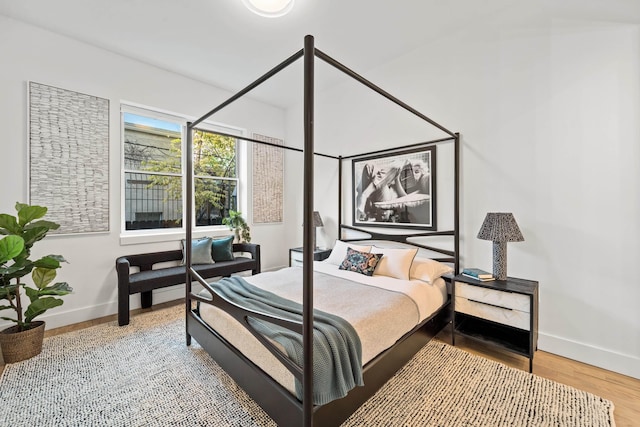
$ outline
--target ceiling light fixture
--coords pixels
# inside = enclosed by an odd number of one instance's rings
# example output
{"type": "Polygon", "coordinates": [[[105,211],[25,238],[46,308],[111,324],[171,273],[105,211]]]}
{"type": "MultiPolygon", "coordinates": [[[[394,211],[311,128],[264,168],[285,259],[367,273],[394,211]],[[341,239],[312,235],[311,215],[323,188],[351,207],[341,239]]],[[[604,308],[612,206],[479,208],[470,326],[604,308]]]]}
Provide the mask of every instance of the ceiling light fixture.
{"type": "Polygon", "coordinates": [[[242,2],[248,9],[257,14],[264,17],[274,18],[284,16],[293,8],[294,0],[242,0],[242,2]]]}

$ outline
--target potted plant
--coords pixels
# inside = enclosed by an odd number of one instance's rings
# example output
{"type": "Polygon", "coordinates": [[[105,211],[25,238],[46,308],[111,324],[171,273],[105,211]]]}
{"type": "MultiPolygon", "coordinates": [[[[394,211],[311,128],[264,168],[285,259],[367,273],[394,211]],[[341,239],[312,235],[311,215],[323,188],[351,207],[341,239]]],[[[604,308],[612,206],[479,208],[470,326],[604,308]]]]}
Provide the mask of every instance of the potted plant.
{"type": "Polygon", "coordinates": [[[41,352],[45,326],[43,321],[35,321],[34,319],[48,310],[63,304],[62,300],[55,297],[69,294],[73,289],[65,282],[52,283],[56,276],[56,269],[60,268],[65,259],[59,255],[48,255],[34,261],[30,259],[32,245],[44,238],[49,231],[59,228],[59,224],[41,219],[48,212],[46,207],[16,203],[17,217],[9,214],[0,214],[0,234],[4,235],[0,241],[0,300],[7,300],[0,306],[0,310],[14,310],[15,317],[0,317],[1,319],[11,321],[14,325],[0,332],[0,343],[5,363],[13,363],[33,357],[41,352]],[[27,285],[23,280],[26,275],[31,275],[33,287],[27,285]],[[25,308],[22,299],[22,289],[30,301],[25,308]]]}
{"type": "Polygon", "coordinates": [[[222,221],[223,224],[227,225],[230,229],[234,231],[235,239],[240,243],[244,242],[249,243],[251,240],[250,231],[250,227],[242,216],[241,212],[230,210],[229,213],[229,217],[224,218],[222,221]]]}

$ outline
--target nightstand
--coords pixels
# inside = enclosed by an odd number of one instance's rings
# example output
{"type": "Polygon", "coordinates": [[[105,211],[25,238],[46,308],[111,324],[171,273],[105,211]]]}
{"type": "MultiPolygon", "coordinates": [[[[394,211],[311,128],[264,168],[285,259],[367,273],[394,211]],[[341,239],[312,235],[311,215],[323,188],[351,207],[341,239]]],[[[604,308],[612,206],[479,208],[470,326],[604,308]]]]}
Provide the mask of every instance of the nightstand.
{"type": "Polygon", "coordinates": [[[534,352],[537,348],[538,328],[538,282],[529,280],[514,278],[484,282],[462,275],[458,275],[453,278],[453,300],[454,304],[453,335],[452,340],[455,346],[455,336],[460,335],[492,345],[498,346],[512,352],[529,358],[529,372],[532,372],[534,352]]]}
{"type": "MultiPolygon", "coordinates": [[[[289,251],[289,266],[302,266],[303,262],[303,249],[301,246],[296,248],[291,248],[289,251]]],[[[315,261],[320,261],[324,260],[328,258],[332,250],[330,249],[321,249],[319,248],[314,250],[314,257],[313,257],[315,261]]]]}

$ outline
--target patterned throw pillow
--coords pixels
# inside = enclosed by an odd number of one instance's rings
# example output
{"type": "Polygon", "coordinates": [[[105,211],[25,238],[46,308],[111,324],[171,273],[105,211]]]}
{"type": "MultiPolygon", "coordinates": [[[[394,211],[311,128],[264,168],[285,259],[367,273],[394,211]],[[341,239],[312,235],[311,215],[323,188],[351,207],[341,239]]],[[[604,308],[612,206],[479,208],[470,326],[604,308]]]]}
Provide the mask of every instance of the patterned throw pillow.
{"type": "Polygon", "coordinates": [[[347,250],[347,255],[339,267],[338,269],[350,271],[366,275],[367,276],[372,276],[375,269],[383,255],[362,252],[349,248],[347,250]]]}
{"type": "Polygon", "coordinates": [[[330,255],[325,261],[327,263],[336,265],[340,265],[344,259],[347,253],[347,249],[350,248],[363,252],[367,253],[371,251],[371,246],[358,245],[351,243],[344,242],[340,240],[336,240],[334,246],[330,255]]]}

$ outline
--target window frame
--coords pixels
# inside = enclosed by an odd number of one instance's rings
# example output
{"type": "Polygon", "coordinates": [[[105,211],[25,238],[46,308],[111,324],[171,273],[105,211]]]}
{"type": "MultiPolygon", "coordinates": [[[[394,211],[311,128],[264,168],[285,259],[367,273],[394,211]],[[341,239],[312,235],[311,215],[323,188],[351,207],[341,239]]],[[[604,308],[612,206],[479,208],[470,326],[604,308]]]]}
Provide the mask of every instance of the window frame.
{"type": "MultiPolygon", "coordinates": [[[[121,205],[120,214],[120,245],[156,242],[175,240],[184,236],[186,231],[186,221],[184,221],[184,214],[186,210],[186,152],[186,134],[187,124],[192,118],[178,113],[163,111],[159,109],[135,104],[122,102],[120,106],[120,198],[121,205]],[[181,149],[181,173],[146,171],[142,173],[181,177],[181,208],[183,214],[181,227],[132,230],[126,230],[126,193],[125,189],[127,173],[141,173],[140,170],[133,170],[125,167],[125,127],[124,116],[128,113],[175,123],[180,125],[181,149]]],[[[241,145],[241,138],[246,134],[246,130],[223,124],[206,121],[198,124],[198,129],[206,132],[221,133],[237,137],[235,146],[236,154],[236,178],[204,176],[208,179],[222,179],[235,181],[237,194],[236,205],[237,210],[244,212],[245,202],[244,192],[247,187],[243,180],[247,179],[244,169],[247,159],[240,157],[248,155],[241,145]]],[[[225,235],[230,233],[228,227],[223,225],[206,225],[196,226],[195,215],[195,198],[192,209],[192,233],[197,237],[205,235],[225,235]]],[[[195,179],[200,177],[194,175],[194,187],[195,179]]]]}

